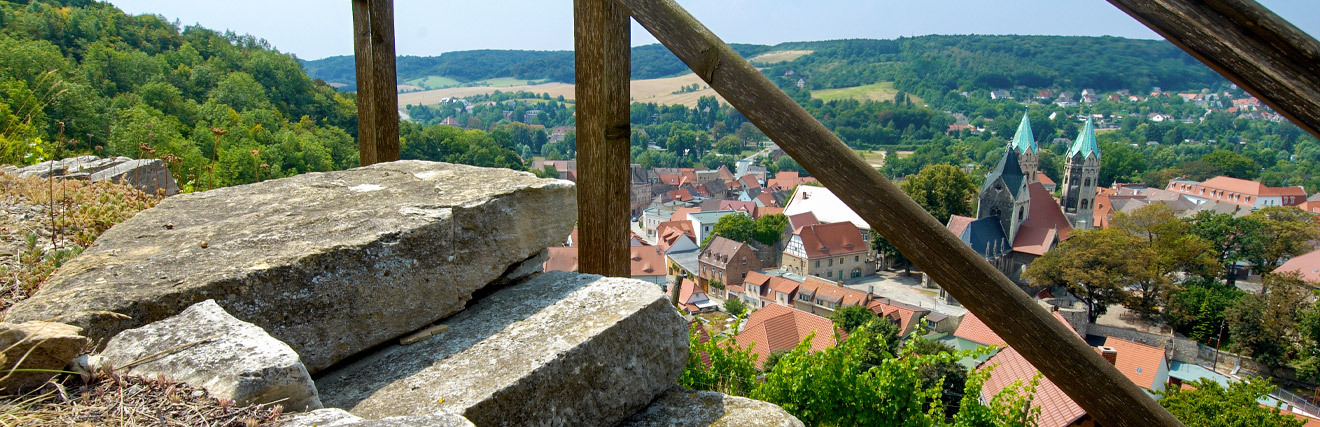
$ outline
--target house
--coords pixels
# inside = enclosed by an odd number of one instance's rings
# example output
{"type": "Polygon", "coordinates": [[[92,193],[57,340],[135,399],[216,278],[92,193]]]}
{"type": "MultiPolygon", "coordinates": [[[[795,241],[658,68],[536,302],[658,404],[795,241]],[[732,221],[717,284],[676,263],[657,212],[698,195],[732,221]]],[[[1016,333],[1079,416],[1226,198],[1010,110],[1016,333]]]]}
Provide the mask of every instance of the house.
{"type": "Polygon", "coordinates": [[[460,123],[452,116],[447,116],[439,125],[457,127],[461,127],[460,123]]]}
{"type": "Polygon", "coordinates": [[[870,274],[875,271],[873,262],[869,259],[870,241],[862,231],[849,221],[836,223],[808,225],[797,229],[789,239],[784,251],[782,265],[796,274],[822,277],[833,280],[841,280],[870,274]]]}
{"type": "Polygon", "coordinates": [[[813,337],[811,341],[811,351],[818,351],[833,347],[837,344],[835,337],[835,330],[832,322],[826,318],[779,305],[770,305],[751,313],[742,331],[735,336],[735,341],[739,346],[750,349],[756,356],[756,367],[761,368],[772,352],[791,350],[808,337],[813,337]]]}
{"type": "Polygon", "coordinates": [[[687,213],[687,220],[692,223],[692,227],[696,234],[696,238],[698,242],[704,242],[706,238],[712,231],[714,226],[722,217],[733,214],[750,215],[750,213],[746,213],[730,210],[720,210],[722,211],[699,212],[687,213]]]}
{"type": "Polygon", "coordinates": [[[1105,344],[1097,349],[1105,359],[1111,363],[1125,376],[1135,384],[1144,389],[1155,392],[1163,391],[1169,380],[1169,364],[1163,349],[1115,337],[1107,337],[1105,344]]]}
{"type": "Polygon", "coordinates": [[[799,185],[806,183],[818,183],[817,179],[810,177],[803,177],[797,172],[785,171],[781,171],[773,178],[766,183],[766,187],[775,190],[791,190],[799,185]]]}
{"type": "Polygon", "coordinates": [[[750,271],[741,285],[741,289],[733,288],[738,292],[730,292],[730,298],[739,297],[750,306],[758,308],[775,304],[791,308],[799,286],[805,279],[804,277],[785,273],[783,270],[770,270],[768,271],[750,271]]]}
{"type": "Polygon", "coordinates": [[[767,215],[782,214],[784,208],[780,207],[757,206],[753,213],[753,219],[759,219],[767,215]]]}
{"type": "Polygon", "coordinates": [[[1009,99],[1013,99],[1007,90],[994,90],[990,92],[990,96],[992,100],[1009,99]]]}
{"type": "Polygon", "coordinates": [[[843,287],[834,282],[811,276],[806,276],[797,287],[794,307],[802,311],[827,316],[842,307],[849,306],[865,306],[870,302],[872,294],[843,287]]]}
{"type": "Polygon", "coordinates": [[[870,225],[828,189],[824,187],[802,186],[797,189],[785,206],[784,214],[790,216],[808,212],[811,212],[818,221],[824,223],[850,222],[861,229],[870,229],[870,225]]]}
{"type": "Polygon", "coordinates": [[[1019,353],[1014,349],[1009,347],[1002,350],[982,364],[983,369],[993,367],[990,377],[983,385],[981,393],[983,401],[989,401],[999,392],[1016,384],[1027,384],[1039,376],[1039,382],[1031,399],[1030,407],[1034,410],[1039,410],[1037,425],[1041,427],[1083,426],[1089,419],[1087,413],[1050,380],[1044,376],[1019,353]]]}
{"type": "Polygon", "coordinates": [[[719,282],[725,286],[741,284],[750,271],[755,271],[761,269],[761,263],[751,246],[745,243],[718,236],[713,237],[704,249],[700,252],[698,278],[704,288],[710,288],[709,282],[719,282]]]}
{"type": "Polygon", "coordinates": [[[532,170],[543,170],[547,166],[551,166],[556,170],[559,175],[558,179],[567,179],[572,181],[576,181],[576,177],[577,165],[575,160],[540,160],[532,162],[532,170]]]}
{"type": "Polygon", "coordinates": [[[578,247],[556,247],[547,247],[547,259],[543,262],[542,271],[557,271],[574,272],[578,271],[578,247]]]}
{"type": "Polygon", "coordinates": [[[741,201],[733,200],[720,200],[717,210],[730,210],[744,213],[752,217],[758,205],[754,202],[741,201]]]}
{"type": "Polygon", "coordinates": [[[652,188],[647,171],[638,164],[630,164],[630,216],[635,217],[639,216],[648,206],[652,199],[652,188]]]}
{"type": "Polygon", "coordinates": [[[1300,275],[1302,279],[1314,286],[1320,286],[1320,250],[1316,250],[1305,254],[1294,257],[1285,262],[1274,270],[1275,274],[1288,273],[1296,273],[1300,275]]]}
{"type": "Polygon", "coordinates": [[[1171,180],[1165,190],[1181,194],[1185,198],[1199,205],[1211,201],[1225,202],[1248,208],[1252,210],[1268,206],[1292,206],[1300,204],[1306,200],[1307,196],[1304,189],[1300,186],[1280,187],[1270,187],[1258,182],[1223,176],[1218,176],[1202,182],[1183,179],[1171,180]]]}
{"type": "Polygon", "coordinates": [[[680,283],[677,305],[682,309],[692,314],[717,310],[718,305],[709,299],[703,290],[692,281],[688,279],[682,279],[680,283]]]}
{"type": "Polygon", "coordinates": [[[664,251],[660,246],[630,246],[630,264],[631,278],[654,283],[662,287],[666,287],[667,279],[666,263],[664,251]]]}
{"type": "MultiPolygon", "coordinates": [[[[893,321],[898,327],[898,336],[905,337],[916,331],[924,317],[931,314],[930,310],[904,303],[893,301],[887,298],[874,299],[865,306],[878,316],[893,321]]],[[[928,332],[934,331],[936,325],[932,322],[925,326],[928,332]]]]}

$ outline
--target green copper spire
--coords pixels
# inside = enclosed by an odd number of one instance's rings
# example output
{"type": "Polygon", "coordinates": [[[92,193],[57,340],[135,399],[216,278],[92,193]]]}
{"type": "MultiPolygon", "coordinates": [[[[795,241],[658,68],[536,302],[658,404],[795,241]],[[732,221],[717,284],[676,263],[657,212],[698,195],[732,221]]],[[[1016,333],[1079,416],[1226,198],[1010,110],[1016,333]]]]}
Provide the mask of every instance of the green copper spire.
{"type": "Polygon", "coordinates": [[[1100,154],[1096,140],[1095,132],[1091,118],[1088,118],[1085,126],[1068,152],[1066,157],[1072,157],[1079,154],[1083,157],[1094,155],[1098,158],[1100,154]]]}
{"type": "Polygon", "coordinates": [[[1011,142],[1010,146],[1021,153],[1025,153],[1029,151],[1034,154],[1038,152],[1038,147],[1034,139],[1028,115],[1024,112],[1021,122],[1011,142]]]}

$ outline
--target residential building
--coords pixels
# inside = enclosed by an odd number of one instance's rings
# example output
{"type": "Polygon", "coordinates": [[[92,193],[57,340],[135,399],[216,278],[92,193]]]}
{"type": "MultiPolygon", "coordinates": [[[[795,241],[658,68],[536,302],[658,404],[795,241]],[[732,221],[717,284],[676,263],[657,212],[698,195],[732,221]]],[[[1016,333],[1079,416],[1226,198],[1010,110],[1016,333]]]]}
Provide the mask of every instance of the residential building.
{"type": "Polygon", "coordinates": [[[725,210],[721,211],[699,212],[688,213],[685,218],[692,223],[692,227],[696,234],[696,239],[699,243],[705,241],[706,237],[713,231],[713,227],[718,221],[722,217],[733,214],[750,215],[750,213],[746,213],[730,210],[725,210]]]}
{"type": "Polygon", "coordinates": [[[894,301],[887,298],[880,298],[869,302],[866,307],[878,316],[894,322],[898,327],[898,336],[905,337],[917,330],[919,326],[924,326],[927,332],[934,332],[937,324],[933,321],[928,324],[922,323],[923,319],[931,314],[930,310],[912,305],[894,301]]]}
{"type": "Polygon", "coordinates": [[[1218,176],[1202,182],[1198,182],[1184,179],[1175,179],[1170,181],[1165,190],[1177,193],[1198,205],[1214,201],[1233,204],[1253,210],[1269,206],[1296,206],[1306,201],[1307,195],[1301,186],[1281,187],[1270,187],[1258,182],[1223,176],[1218,176]]]}
{"type": "Polygon", "coordinates": [[[782,266],[796,274],[822,277],[833,280],[841,280],[870,274],[875,271],[874,262],[869,259],[870,241],[860,229],[850,222],[808,225],[798,228],[789,239],[783,253],[782,266]]]}
{"type": "Polygon", "coordinates": [[[828,316],[844,306],[864,306],[868,304],[873,296],[869,293],[843,287],[834,282],[811,276],[806,276],[797,287],[793,306],[799,310],[824,316],[828,316]]]}
{"type": "Polygon", "coordinates": [[[784,214],[790,216],[808,212],[812,213],[819,222],[826,223],[851,222],[860,229],[871,229],[870,225],[828,189],[824,187],[806,186],[801,186],[794,192],[792,197],[785,205],[784,214]]]}
{"type": "Polygon", "coordinates": [[[665,254],[660,246],[630,246],[630,269],[632,278],[653,283],[664,288],[667,283],[666,274],[667,276],[665,254]]]}
{"type": "Polygon", "coordinates": [[[705,292],[691,280],[687,279],[681,279],[677,305],[682,309],[687,311],[692,314],[716,310],[719,306],[707,297],[705,292]]]}
{"type": "Polygon", "coordinates": [[[755,252],[750,245],[719,236],[714,236],[700,254],[698,279],[703,288],[710,288],[710,282],[719,282],[724,286],[741,284],[750,271],[755,271],[761,269],[761,264],[755,252]]]}
{"type": "Polygon", "coordinates": [[[1156,347],[1115,337],[1107,337],[1104,345],[1097,350],[1124,375],[1135,384],[1144,389],[1154,392],[1163,391],[1169,380],[1169,364],[1164,350],[1156,347]]]}
{"type": "Polygon", "coordinates": [[[1297,273],[1305,281],[1315,286],[1320,286],[1320,250],[1316,250],[1305,254],[1294,257],[1285,262],[1274,270],[1275,274],[1288,273],[1297,273]]]}
{"type": "Polygon", "coordinates": [[[811,351],[819,351],[836,346],[834,325],[829,319],[778,305],[770,305],[752,313],[747,320],[742,331],[735,336],[735,341],[739,346],[750,349],[756,356],[756,367],[761,368],[771,352],[792,350],[807,337],[814,335],[811,344],[811,351]]]}

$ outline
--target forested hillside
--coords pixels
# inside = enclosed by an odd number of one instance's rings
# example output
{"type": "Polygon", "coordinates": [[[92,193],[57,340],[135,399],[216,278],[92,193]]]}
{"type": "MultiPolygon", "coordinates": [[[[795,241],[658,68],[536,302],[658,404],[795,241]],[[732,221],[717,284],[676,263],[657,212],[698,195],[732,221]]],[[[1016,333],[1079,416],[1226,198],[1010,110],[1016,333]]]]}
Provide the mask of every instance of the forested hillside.
{"type": "MultiPolygon", "coordinates": [[[[294,56],[278,52],[253,36],[218,32],[196,26],[182,27],[152,15],[128,16],[110,4],[88,0],[0,2],[0,163],[25,164],[82,154],[164,159],[185,190],[199,190],[309,172],[342,169],[358,165],[355,99],[307,76],[294,56]]],[[[479,131],[440,156],[408,149],[406,145],[447,142],[425,140],[433,133],[405,135],[402,144],[417,158],[479,163],[484,159],[508,159],[513,152],[479,131]],[[482,155],[468,155],[470,147],[482,151],[482,155]]],[[[498,165],[522,169],[521,163],[500,160],[498,165]]]]}

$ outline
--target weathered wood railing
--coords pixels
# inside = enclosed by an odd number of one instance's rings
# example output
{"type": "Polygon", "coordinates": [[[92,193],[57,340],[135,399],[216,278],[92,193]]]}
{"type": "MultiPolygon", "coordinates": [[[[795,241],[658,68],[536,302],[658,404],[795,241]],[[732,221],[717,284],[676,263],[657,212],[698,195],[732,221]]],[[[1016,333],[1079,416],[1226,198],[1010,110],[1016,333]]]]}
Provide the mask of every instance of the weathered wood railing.
{"type": "MultiPolygon", "coordinates": [[[[996,332],[1101,424],[1113,426],[1182,425],[1109,363],[947,230],[882,175],[854,155],[841,141],[672,0],[575,0],[576,99],[579,170],[580,271],[616,276],[628,276],[629,124],[629,17],[634,18],[719,93],[870,224],[996,332]]],[[[1320,135],[1320,44],[1252,0],[1196,1],[1192,0],[1108,0],[1258,97],[1313,135],[1320,135]]],[[[363,165],[399,158],[391,0],[353,0],[359,99],[359,133],[363,165]]]]}

